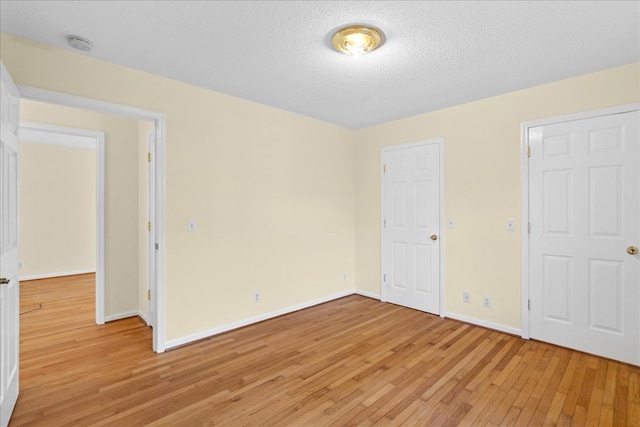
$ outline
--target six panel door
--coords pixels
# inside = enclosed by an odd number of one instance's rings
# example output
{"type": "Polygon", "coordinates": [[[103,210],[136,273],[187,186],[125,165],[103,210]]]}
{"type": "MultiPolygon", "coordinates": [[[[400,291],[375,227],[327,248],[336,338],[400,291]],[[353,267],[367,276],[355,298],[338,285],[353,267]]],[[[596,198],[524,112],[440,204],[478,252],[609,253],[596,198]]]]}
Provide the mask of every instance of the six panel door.
{"type": "Polygon", "coordinates": [[[533,338],[634,364],[640,364],[640,295],[639,256],[627,253],[640,244],[640,158],[638,124],[639,115],[637,111],[535,127],[528,130],[531,155],[529,162],[530,208],[530,334],[533,338]]]}
{"type": "Polygon", "coordinates": [[[440,146],[437,142],[389,148],[384,151],[383,198],[383,300],[416,309],[436,314],[440,314],[440,146]]]}

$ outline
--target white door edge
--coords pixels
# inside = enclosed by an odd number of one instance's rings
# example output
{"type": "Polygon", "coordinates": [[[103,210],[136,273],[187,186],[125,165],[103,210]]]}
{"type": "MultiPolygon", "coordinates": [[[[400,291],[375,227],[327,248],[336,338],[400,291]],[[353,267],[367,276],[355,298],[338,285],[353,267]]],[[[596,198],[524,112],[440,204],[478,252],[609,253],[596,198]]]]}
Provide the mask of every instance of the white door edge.
{"type": "MultiPolygon", "coordinates": [[[[148,326],[155,327],[155,323],[156,316],[154,302],[156,291],[155,287],[156,281],[152,274],[156,271],[155,246],[156,223],[155,216],[156,209],[155,196],[155,177],[154,162],[148,162],[147,165],[147,210],[148,220],[151,224],[151,230],[147,235],[147,267],[148,289],[150,293],[150,298],[148,302],[148,326]]],[[[155,149],[156,145],[155,132],[154,130],[148,132],[146,136],[148,153],[150,154],[152,159],[156,157],[155,149]]]]}
{"type": "Polygon", "coordinates": [[[164,113],[157,112],[124,105],[117,104],[26,86],[18,86],[21,98],[54,104],[118,115],[136,119],[153,121],[155,123],[156,143],[155,151],[156,155],[154,160],[156,189],[155,202],[156,237],[158,246],[156,253],[156,263],[155,267],[156,289],[154,301],[156,317],[153,332],[153,350],[158,353],[166,351],[165,340],[165,270],[166,252],[165,243],[166,239],[165,220],[166,216],[165,211],[166,207],[165,190],[166,186],[165,175],[166,118],[164,113]]]}
{"type": "Polygon", "coordinates": [[[527,147],[529,146],[529,129],[535,127],[571,121],[580,120],[596,117],[625,113],[640,110],[640,103],[635,103],[603,109],[587,111],[578,113],[548,118],[521,123],[521,223],[520,225],[521,233],[521,336],[525,339],[530,339],[530,318],[529,305],[530,285],[529,281],[530,261],[528,224],[530,223],[529,204],[529,168],[527,147]]]}
{"type": "Polygon", "coordinates": [[[65,127],[39,123],[20,121],[21,140],[27,139],[31,142],[59,145],[58,142],[52,142],[51,136],[62,135],[66,137],[62,140],[68,142],[70,138],[75,138],[77,145],[91,144],[85,148],[96,149],[96,273],[95,284],[96,324],[101,325],[105,323],[105,298],[104,275],[105,264],[104,262],[105,224],[104,220],[105,216],[105,149],[104,145],[105,139],[104,132],[70,127],[65,127]],[[34,138],[48,138],[45,140],[34,140],[34,138]]]}
{"type": "Polygon", "coordinates": [[[444,218],[444,138],[434,138],[429,140],[414,142],[382,147],[381,150],[379,172],[380,170],[380,192],[381,196],[380,205],[380,234],[381,240],[380,285],[380,299],[383,303],[387,301],[386,289],[383,278],[384,272],[383,247],[384,225],[383,223],[385,202],[384,197],[384,177],[383,170],[386,153],[398,150],[420,146],[435,145],[439,146],[440,159],[439,184],[440,221],[438,226],[438,230],[440,242],[440,258],[439,265],[440,269],[439,282],[439,316],[444,318],[444,294],[443,287],[445,274],[444,269],[445,237],[443,231],[442,217],[444,218]]]}

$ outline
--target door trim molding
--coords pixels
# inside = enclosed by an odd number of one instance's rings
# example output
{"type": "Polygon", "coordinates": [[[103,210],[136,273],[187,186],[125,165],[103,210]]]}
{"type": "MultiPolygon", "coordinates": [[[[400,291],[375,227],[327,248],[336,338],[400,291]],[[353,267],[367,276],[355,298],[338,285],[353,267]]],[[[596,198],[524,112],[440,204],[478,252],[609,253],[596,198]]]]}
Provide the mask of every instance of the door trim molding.
{"type": "Polygon", "coordinates": [[[155,251],[156,261],[155,270],[156,286],[156,291],[152,298],[156,311],[156,323],[153,329],[153,350],[158,353],[166,351],[165,336],[165,298],[166,228],[165,224],[166,216],[166,200],[165,196],[166,188],[165,174],[166,118],[164,113],[157,112],[124,105],[111,103],[27,86],[18,86],[21,98],[48,103],[118,115],[141,120],[148,120],[154,122],[156,135],[156,155],[154,160],[156,176],[155,215],[156,223],[154,236],[159,248],[155,251]]]}
{"type": "Polygon", "coordinates": [[[530,285],[529,281],[530,263],[529,240],[528,225],[530,221],[529,210],[529,165],[527,153],[527,148],[529,145],[529,129],[536,127],[560,123],[616,114],[621,114],[640,110],[640,103],[630,104],[597,110],[593,110],[521,123],[521,140],[520,144],[521,170],[521,222],[520,226],[521,232],[521,336],[525,339],[530,339],[530,313],[528,308],[530,293],[530,285]]]}
{"type": "Polygon", "coordinates": [[[32,137],[27,136],[25,142],[71,147],[96,150],[96,223],[95,282],[95,298],[96,324],[101,325],[105,323],[105,288],[104,284],[105,262],[105,144],[105,132],[77,128],[22,121],[19,121],[19,128],[22,133],[20,137],[21,142],[25,137],[24,132],[32,137]],[[56,138],[60,135],[64,138],[56,138]]]}
{"type": "MultiPolygon", "coordinates": [[[[156,224],[156,211],[154,207],[156,206],[156,185],[155,162],[147,162],[147,187],[146,191],[147,197],[146,209],[147,219],[152,224],[156,224]]],[[[147,261],[147,288],[153,296],[156,292],[156,282],[155,277],[151,277],[151,273],[156,271],[156,261],[155,257],[151,256],[155,251],[154,246],[155,241],[153,232],[146,233],[147,261]]],[[[152,130],[146,133],[147,150],[153,160],[156,156],[155,132],[152,130]]],[[[156,319],[155,307],[148,300],[147,307],[147,317],[145,320],[150,327],[155,327],[156,319]]]]}
{"type": "Polygon", "coordinates": [[[380,174],[380,219],[379,223],[380,231],[380,299],[383,303],[387,301],[386,290],[383,277],[384,273],[383,251],[384,235],[384,175],[383,171],[385,156],[386,153],[396,150],[431,145],[438,145],[439,149],[439,217],[438,232],[440,244],[439,277],[439,316],[444,318],[444,291],[443,287],[445,275],[444,267],[445,241],[443,230],[444,206],[444,138],[434,138],[427,140],[414,142],[382,147],[380,153],[380,164],[379,168],[380,174]]]}

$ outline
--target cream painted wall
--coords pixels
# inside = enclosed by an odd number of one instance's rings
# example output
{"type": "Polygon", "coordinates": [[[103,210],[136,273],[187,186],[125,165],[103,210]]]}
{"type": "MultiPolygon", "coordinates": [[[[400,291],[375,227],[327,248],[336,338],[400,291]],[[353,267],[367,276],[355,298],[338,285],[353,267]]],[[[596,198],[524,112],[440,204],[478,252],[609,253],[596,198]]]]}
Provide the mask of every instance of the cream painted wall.
{"type": "MultiPolygon", "coordinates": [[[[177,339],[235,322],[354,289],[355,201],[353,165],[355,161],[354,132],[320,121],[94,59],[90,57],[2,34],[0,40],[0,56],[16,83],[166,113],[166,340],[177,339]],[[187,221],[190,217],[197,221],[197,233],[187,233],[187,221]],[[253,302],[253,291],[260,291],[262,300],[258,303],[253,302]]],[[[138,246],[134,244],[132,258],[136,258],[138,246]]]]}
{"type": "Polygon", "coordinates": [[[147,227],[148,215],[148,207],[147,203],[148,199],[148,167],[149,163],[147,159],[148,148],[147,147],[147,134],[154,129],[154,123],[147,121],[138,121],[138,128],[138,225],[138,260],[139,264],[138,269],[139,273],[138,278],[138,309],[142,316],[148,320],[149,310],[149,302],[147,298],[148,284],[148,240],[149,232],[147,227]]]}
{"type": "Polygon", "coordinates": [[[105,189],[105,317],[136,311],[138,307],[138,141],[138,121],[122,117],[25,100],[21,100],[21,120],[26,121],[101,131],[105,131],[105,150],[106,156],[105,189]]]}
{"type": "Polygon", "coordinates": [[[376,294],[380,293],[380,187],[379,162],[381,146],[444,137],[445,216],[456,219],[456,229],[445,231],[445,311],[512,328],[520,328],[519,233],[505,232],[506,218],[520,219],[519,143],[520,122],[639,101],[638,63],[356,131],[349,130],[279,110],[7,35],[1,34],[1,58],[17,83],[166,113],[167,125],[166,198],[167,202],[166,339],[176,339],[319,298],[356,289],[376,294]],[[479,302],[483,293],[493,296],[493,309],[484,309],[479,302]],[[472,304],[464,305],[459,301],[463,289],[472,293],[472,304]],[[187,233],[187,218],[196,219],[198,232],[187,233]],[[253,291],[261,291],[262,302],[252,303],[253,291]]]}
{"type": "Polygon", "coordinates": [[[356,135],[356,288],[380,295],[380,147],[444,137],[444,224],[449,216],[455,219],[455,229],[444,227],[445,293],[445,312],[519,330],[521,324],[520,257],[520,124],[527,121],[639,102],[640,98],[640,74],[639,63],[625,66],[532,88],[360,130],[356,135]],[[506,219],[516,219],[517,232],[506,232],[506,219]],[[482,295],[492,296],[492,309],[482,307],[482,295]],[[471,304],[462,303],[462,291],[471,292],[471,304]]]}
{"type": "Polygon", "coordinates": [[[95,271],[96,217],[96,150],[27,142],[23,140],[20,147],[19,192],[19,222],[21,278],[65,275],[69,273],[95,271]]]}

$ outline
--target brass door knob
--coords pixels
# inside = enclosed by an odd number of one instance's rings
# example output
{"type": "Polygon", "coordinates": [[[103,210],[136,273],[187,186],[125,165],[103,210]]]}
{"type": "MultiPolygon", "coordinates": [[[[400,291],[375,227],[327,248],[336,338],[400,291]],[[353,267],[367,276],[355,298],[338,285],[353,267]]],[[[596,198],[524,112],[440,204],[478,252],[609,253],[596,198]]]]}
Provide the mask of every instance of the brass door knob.
{"type": "Polygon", "coordinates": [[[635,255],[638,254],[639,251],[638,247],[634,246],[629,246],[627,249],[627,253],[631,255],[635,255]]]}
{"type": "Polygon", "coordinates": [[[438,237],[436,234],[434,234],[430,236],[431,240],[435,241],[436,239],[437,241],[438,237]]]}
{"type": "Polygon", "coordinates": [[[10,280],[5,278],[0,278],[0,285],[5,285],[10,283],[10,280]]]}

